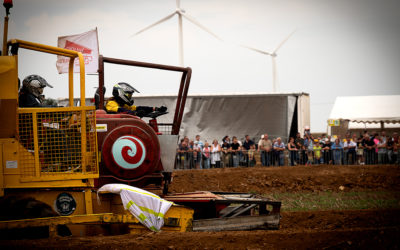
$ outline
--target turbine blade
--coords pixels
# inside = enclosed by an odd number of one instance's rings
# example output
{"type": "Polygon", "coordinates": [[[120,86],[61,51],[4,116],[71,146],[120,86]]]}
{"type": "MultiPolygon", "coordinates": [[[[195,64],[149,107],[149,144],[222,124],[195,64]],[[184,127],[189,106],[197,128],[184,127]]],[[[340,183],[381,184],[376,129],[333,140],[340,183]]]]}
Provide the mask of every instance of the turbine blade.
{"type": "Polygon", "coordinates": [[[271,56],[271,53],[261,50],[254,48],[244,45],[240,44],[239,46],[249,49],[262,54],[269,55],[271,56]]]}
{"type": "Polygon", "coordinates": [[[186,18],[186,19],[194,24],[205,31],[210,34],[216,38],[221,41],[224,41],[221,38],[211,31],[204,26],[200,24],[200,23],[190,16],[182,12],[179,13],[186,18]]]}
{"type": "Polygon", "coordinates": [[[153,27],[165,21],[166,21],[171,18],[177,13],[175,12],[173,12],[173,13],[152,24],[146,27],[141,30],[130,36],[131,37],[135,36],[153,27]]]}
{"type": "Polygon", "coordinates": [[[273,52],[273,54],[277,54],[276,53],[287,40],[298,30],[296,29],[288,35],[276,48],[273,52]]]}

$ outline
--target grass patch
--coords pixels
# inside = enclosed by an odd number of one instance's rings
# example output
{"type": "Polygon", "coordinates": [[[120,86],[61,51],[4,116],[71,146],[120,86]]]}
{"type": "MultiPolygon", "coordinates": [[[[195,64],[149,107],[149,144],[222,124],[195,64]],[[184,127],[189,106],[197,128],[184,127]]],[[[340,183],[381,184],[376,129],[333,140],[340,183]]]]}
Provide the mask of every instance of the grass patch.
{"type": "Polygon", "coordinates": [[[276,193],[272,195],[273,199],[277,200],[282,202],[282,211],[299,211],[322,210],[349,210],[353,209],[357,210],[362,209],[377,209],[400,208],[400,192],[378,191],[364,191],[362,192],[330,192],[308,193],[276,193]]]}

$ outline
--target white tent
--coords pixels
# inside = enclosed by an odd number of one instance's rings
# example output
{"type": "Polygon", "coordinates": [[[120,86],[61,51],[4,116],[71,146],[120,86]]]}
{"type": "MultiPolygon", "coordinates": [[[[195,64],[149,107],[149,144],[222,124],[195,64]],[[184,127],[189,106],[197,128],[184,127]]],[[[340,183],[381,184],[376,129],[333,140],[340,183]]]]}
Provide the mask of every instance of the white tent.
{"type": "Polygon", "coordinates": [[[364,122],[371,123],[390,122],[395,123],[400,122],[400,95],[384,95],[380,96],[345,96],[337,97],[330,115],[328,119],[340,119],[349,120],[352,122],[364,122]]]}
{"type": "Polygon", "coordinates": [[[381,95],[379,96],[345,96],[337,97],[329,117],[330,120],[349,120],[349,129],[365,128],[374,127],[378,128],[381,125],[375,126],[366,124],[375,123],[383,123],[387,127],[399,127],[399,125],[394,123],[400,123],[400,95],[381,95]]]}

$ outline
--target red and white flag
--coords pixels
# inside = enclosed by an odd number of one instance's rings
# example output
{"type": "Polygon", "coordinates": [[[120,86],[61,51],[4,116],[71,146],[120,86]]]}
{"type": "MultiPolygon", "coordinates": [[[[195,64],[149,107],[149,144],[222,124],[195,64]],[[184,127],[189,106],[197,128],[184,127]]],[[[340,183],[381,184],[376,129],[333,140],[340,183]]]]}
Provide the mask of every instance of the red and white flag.
{"type": "MultiPolygon", "coordinates": [[[[82,53],[84,57],[85,67],[85,73],[97,73],[98,69],[98,62],[99,50],[98,41],[97,28],[81,34],[59,37],[58,40],[58,47],[72,50],[77,51],[82,53]]],[[[59,74],[68,73],[69,65],[69,58],[62,56],[58,56],[56,65],[58,70],[59,74]]],[[[74,64],[74,72],[80,72],[79,65],[79,61],[76,57],[74,64]]]]}

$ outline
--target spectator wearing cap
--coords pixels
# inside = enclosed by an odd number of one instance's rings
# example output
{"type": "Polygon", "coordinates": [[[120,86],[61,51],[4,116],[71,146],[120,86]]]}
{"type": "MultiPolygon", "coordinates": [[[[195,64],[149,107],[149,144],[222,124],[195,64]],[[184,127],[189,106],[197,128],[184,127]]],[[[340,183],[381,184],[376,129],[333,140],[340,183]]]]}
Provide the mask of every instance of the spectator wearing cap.
{"type": "Polygon", "coordinates": [[[261,146],[263,142],[264,138],[264,134],[263,134],[258,142],[258,147],[257,151],[259,152],[260,158],[262,165],[263,166],[265,166],[265,151],[263,150],[261,150],[261,146]]]}

